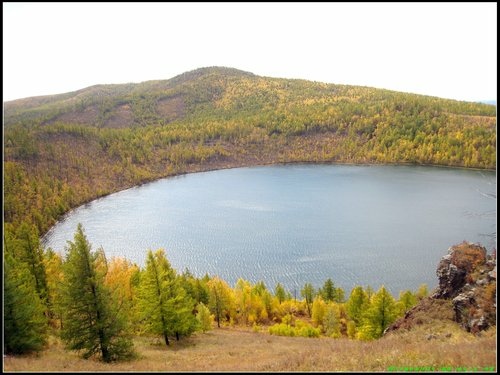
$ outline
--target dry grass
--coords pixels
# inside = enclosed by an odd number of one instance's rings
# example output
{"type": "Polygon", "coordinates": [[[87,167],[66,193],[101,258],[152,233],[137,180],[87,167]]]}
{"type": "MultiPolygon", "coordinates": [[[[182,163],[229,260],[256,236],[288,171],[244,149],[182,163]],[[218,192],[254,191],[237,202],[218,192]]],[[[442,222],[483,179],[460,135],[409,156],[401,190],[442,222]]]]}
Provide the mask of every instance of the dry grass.
{"type": "Polygon", "coordinates": [[[136,338],[134,343],[140,358],[131,361],[106,364],[95,359],[85,360],[79,358],[77,354],[65,351],[60,342],[54,340],[46,351],[37,356],[13,357],[4,358],[4,371],[9,372],[21,371],[52,372],[108,371],[123,372],[176,371],[212,371],[216,372],[233,371],[389,371],[392,365],[400,369],[407,367],[432,367],[438,370],[446,367],[475,369],[485,369],[496,365],[496,327],[477,337],[461,330],[453,323],[442,322],[442,326],[432,328],[420,326],[411,331],[397,331],[379,340],[371,342],[364,342],[342,339],[286,337],[272,336],[267,333],[234,328],[215,329],[204,334],[200,333],[166,348],[159,340],[152,338],[136,338]],[[434,334],[433,339],[428,339],[430,333],[434,334]]]}
{"type": "Polygon", "coordinates": [[[486,249],[478,245],[469,243],[464,241],[463,243],[453,246],[453,250],[451,257],[451,263],[455,265],[461,269],[465,269],[467,273],[471,273],[474,269],[480,265],[483,265],[486,261],[486,249]]]}

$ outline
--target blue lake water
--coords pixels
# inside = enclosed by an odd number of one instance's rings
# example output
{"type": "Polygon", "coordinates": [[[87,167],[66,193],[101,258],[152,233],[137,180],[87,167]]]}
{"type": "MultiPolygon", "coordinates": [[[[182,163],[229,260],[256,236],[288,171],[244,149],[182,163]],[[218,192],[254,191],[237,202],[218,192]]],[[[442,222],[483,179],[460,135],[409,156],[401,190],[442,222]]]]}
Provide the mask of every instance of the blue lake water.
{"type": "Polygon", "coordinates": [[[370,286],[377,290],[383,284],[396,296],[400,290],[415,289],[424,282],[431,289],[437,285],[436,266],[449,247],[465,240],[482,244],[489,250],[497,244],[490,235],[496,232],[496,200],[487,195],[496,192],[496,172],[417,166],[358,166],[294,164],[230,169],[185,175],[161,180],[110,195],[73,210],[47,233],[43,240],[45,246],[63,253],[68,240],[72,240],[78,223],[82,224],[94,250],[102,246],[108,258],[122,256],[142,266],[148,249],[164,248],[171,263],[179,272],[187,268],[196,276],[218,275],[233,286],[239,277],[255,282],[263,280],[270,290],[280,281],[290,292],[298,291],[307,281],[319,288],[328,277],[348,292],[356,285],[370,286]]]}

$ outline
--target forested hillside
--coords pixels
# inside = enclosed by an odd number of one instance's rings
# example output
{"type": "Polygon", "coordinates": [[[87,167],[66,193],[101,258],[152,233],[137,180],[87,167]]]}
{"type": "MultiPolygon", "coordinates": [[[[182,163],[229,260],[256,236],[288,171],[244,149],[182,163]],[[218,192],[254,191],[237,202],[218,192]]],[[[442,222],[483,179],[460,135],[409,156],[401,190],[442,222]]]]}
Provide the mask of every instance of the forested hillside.
{"type": "Polygon", "coordinates": [[[182,74],[170,80],[118,85],[100,85],[61,95],[30,98],[4,103],[4,159],[5,221],[17,228],[22,221],[35,224],[40,233],[45,232],[63,212],[93,198],[146,181],[178,173],[241,165],[299,161],[363,163],[417,163],[494,169],[496,165],[496,106],[450,100],[364,87],[328,84],[298,80],[267,78],[228,68],[204,68],[182,74]]]}
{"type": "MultiPolygon", "coordinates": [[[[290,323],[297,311],[314,321],[314,311],[321,316],[316,323],[328,318],[331,325],[329,335],[375,338],[380,336],[384,327],[355,320],[356,312],[349,313],[333,304],[312,301],[319,293],[304,292],[305,301],[297,306],[270,294],[264,287],[243,282],[235,290],[246,302],[246,315],[217,312],[207,292],[227,289],[222,280],[210,279],[198,290],[201,280],[174,274],[161,254],[150,254],[149,268],[139,271],[122,259],[123,264],[108,263],[103,253],[91,254],[81,231],[77,233],[72,249],[65,260],[41,247],[39,239],[67,210],[103,195],[158,178],[181,173],[237,166],[287,162],[412,163],[492,169],[496,168],[496,106],[464,102],[364,87],[262,77],[229,68],[204,68],[182,74],[169,80],[117,85],[99,85],[60,95],[22,99],[4,103],[4,227],[5,293],[10,337],[22,337],[24,347],[14,343],[15,351],[39,350],[47,321],[55,327],[64,328],[72,347],[83,350],[88,343],[74,339],[81,327],[61,324],[63,315],[71,312],[78,315],[70,289],[62,290],[55,286],[62,277],[92,294],[82,294],[80,299],[95,300],[95,314],[103,319],[98,324],[110,327],[107,321],[119,304],[136,319],[137,304],[144,303],[144,310],[153,303],[156,267],[163,265],[170,295],[160,302],[168,312],[174,305],[179,314],[160,316],[152,322],[140,320],[140,328],[165,335],[187,335],[195,329],[194,314],[185,314],[196,305],[198,313],[203,310],[200,303],[212,304],[210,312],[220,319],[256,323],[269,322],[275,317],[274,333],[316,335],[327,332],[326,324],[293,324],[297,332],[290,333],[290,323]],[[175,331],[162,330],[162,322],[170,319],[178,324],[175,331]],[[31,322],[20,336],[18,322],[27,319],[31,322]],[[127,291],[117,288],[124,280],[135,287],[127,291]],[[86,264],[88,273],[72,280],[74,272],[84,272],[82,264],[86,264]],[[121,301],[118,305],[106,305],[106,300],[121,301]],[[44,311],[45,319],[30,319],[44,311]],[[279,310],[271,310],[277,298],[279,310]],[[87,278],[91,284],[80,285],[87,278]]],[[[392,316],[401,315],[416,297],[411,293],[397,302],[381,288],[362,309],[375,313],[375,304],[390,301],[392,316]]],[[[130,343],[122,333],[125,324],[113,326],[104,359],[110,360],[126,351],[130,343]]],[[[106,341],[107,332],[95,331],[90,339],[106,341]]],[[[344,299],[332,294],[331,301],[344,304],[344,299]]],[[[362,301],[367,291],[357,290],[362,301]]]]}

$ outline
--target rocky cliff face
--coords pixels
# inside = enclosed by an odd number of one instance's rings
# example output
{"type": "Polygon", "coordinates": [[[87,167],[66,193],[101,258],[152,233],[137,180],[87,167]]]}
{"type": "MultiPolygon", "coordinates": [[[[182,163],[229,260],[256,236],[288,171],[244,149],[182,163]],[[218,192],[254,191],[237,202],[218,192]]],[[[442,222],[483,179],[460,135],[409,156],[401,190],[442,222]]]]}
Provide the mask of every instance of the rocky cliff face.
{"type": "Polygon", "coordinates": [[[433,294],[431,298],[440,299],[451,299],[455,316],[454,320],[459,323],[468,331],[476,333],[496,324],[496,257],[488,255],[485,248],[475,244],[464,242],[450,248],[447,254],[441,259],[436,272],[439,279],[439,286],[433,294]]]}
{"type": "Polygon", "coordinates": [[[496,325],[496,255],[488,255],[484,247],[466,242],[448,248],[448,254],[442,257],[436,271],[439,281],[439,285],[429,298],[424,299],[386,330],[388,332],[403,328],[411,328],[416,320],[422,320],[422,316],[433,316],[438,312],[443,315],[443,319],[453,319],[469,332],[476,333],[496,325]],[[442,308],[451,302],[451,310],[442,308]]]}

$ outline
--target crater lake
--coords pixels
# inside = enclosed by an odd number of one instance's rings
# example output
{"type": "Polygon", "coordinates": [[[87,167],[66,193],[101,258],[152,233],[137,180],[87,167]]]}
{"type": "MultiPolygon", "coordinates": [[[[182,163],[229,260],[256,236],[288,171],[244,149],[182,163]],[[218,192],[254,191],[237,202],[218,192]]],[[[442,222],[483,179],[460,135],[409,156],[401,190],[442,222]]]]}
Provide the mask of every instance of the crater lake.
{"type": "Polygon", "coordinates": [[[438,283],[435,271],[438,263],[449,247],[465,240],[482,244],[490,251],[496,244],[496,172],[421,166],[389,166],[289,164],[229,169],[190,174],[167,178],[106,196],[71,211],[42,238],[45,246],[63,254],[68,240],[72,240],[78,223],[82,224],[93,251],[102,246],[108,258],[120,255],[143,267],[147,251],[164,248],[171,264],[179,273],[187,269],[196,276],[218,275],[233,286],[239,277],[254,282],[262,280],[271,291],[279,281],[289,292],[297,294],[307,281],[319,288],[328,277],[348,293],[355,285],[370,286],[376,290],[383,284],[395,295],[402,290],[415,290],[425,282],[431,291],[438,283]]]}

